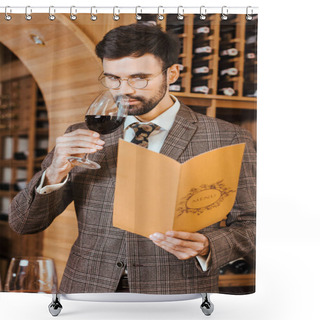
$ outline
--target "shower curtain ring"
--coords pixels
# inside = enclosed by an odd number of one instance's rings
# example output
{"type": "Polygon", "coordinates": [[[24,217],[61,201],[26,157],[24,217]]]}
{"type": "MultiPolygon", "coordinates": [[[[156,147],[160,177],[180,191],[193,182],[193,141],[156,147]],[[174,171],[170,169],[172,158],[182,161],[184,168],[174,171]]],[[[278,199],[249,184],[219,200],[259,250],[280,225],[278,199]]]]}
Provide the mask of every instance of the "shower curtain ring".
{"type": "Polygon", "coordinates": [[[120,11],[118,5],[117,7],[116,5],[113,9],[113,18],[116,22],[117,21],[121,18],[119,17],[120,11]],[[117,9],[117,14],[116,12],[117,9]]]}
{"type": "Polygon", "coordinates": [[[228,10],[227,6],[222,6],[221,13],[221,19],[223,20],[227,20],[228,18],[228,10]]]}
{"type": "Polygon", "coordinates": [[[32,19],[31,12],[32,14],[32,10],[30,6],[26,6],[25,11],[25,18],[28,22],[29,21],[32,19]]]}
{"type": "Polygon", "coordinates": [[[142,9],[141,6],[136,6],[135,11],[136,16],[136,20],[141,20],[142,18],[142,16],[138,14],[138,8],[141,14],[142,13],[142,9]]]}
{"type": "Polygon", "coordinates": [[[12,16],[8,14],[8,9],[9,9],[11,14],[11,9],[8,8],[11,8],[9,7],[11,6],[6,6],[5,9],[5,20],[10,21],[12,18],[12,16]]]}
{"type": "Polygon", "coordinates": [[[253,16],[253,10],[251,6],[248,6],[246,9],[246,19],[247,21],[251,21],[253,18],[252,14],[253,16]],[[251,8],[251,13],[249,13],[249,8],[251,8]]]}
{"type": "Polygon", "coordinates": [[[162,21],[164,18],[163,13],[164,15],[164,11],[163,6],[158,6],[158,20],[162,21]],[[162,8],[162,13],[160,13],[160,8],[162,8]]]}
{"type": "Polygon", "coordinates": [[[77,15],[77,10],[75,6],[71,6],[70,9],[70,18],[73,22],[74,21],[77,19],[76,13],[77,15]]]}
{"type": "Polygon", "coordinates": [[[201,20],[205,20],[206,18],[207,10],[205,6],[201,6],[200,9],[200,18],[201,20]]]}
{"type": "MultiPolygon", "coordinates": [[[[93,8],[97,8],[94,6],[92,6],[90,12],[91,18],[89,18],[93,21],[96,21],[97,19],[97,15],[93,14],[93,8]]],[[[95,13],[97,14],[97,9],[95,9],[95,13]]]]}
{"type": "Polygon", "coordinates": [[[56,18],[54,14],[55,12],[54,6],[50,6],[49,9],[49,20],[54,21],[52,20],[56,20],[54,19],[56,18]]]}
{"type": "Polygon", "coordinates": [[[179,20],[183,20],[184,18],[183,13],[184,15],[184,10],[183,6],[179,6],[178,8],[178,12],[177,15],[178,13],[177,18],[179,20]]]}

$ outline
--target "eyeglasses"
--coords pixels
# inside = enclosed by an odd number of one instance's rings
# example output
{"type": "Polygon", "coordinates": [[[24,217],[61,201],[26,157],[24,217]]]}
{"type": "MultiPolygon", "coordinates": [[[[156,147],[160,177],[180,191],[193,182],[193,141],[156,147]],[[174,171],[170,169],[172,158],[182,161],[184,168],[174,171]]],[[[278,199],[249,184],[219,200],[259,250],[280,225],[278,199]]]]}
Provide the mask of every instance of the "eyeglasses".
{"type": "Polygon", "coordinates": [[[112,89],[117,89],[121,86],[121,82],[125,80],[132,88],[139,89],[143,89],[148,86],[149,81],[155,78],[166,71],[167,69],[167,68],[152,77],[144,78],[138,77],[140,76],[126,78],[122,78],[106,75],[102,72],[99,77],[98,79],[101,83],[101,84],[107,88],[112,89]]]}

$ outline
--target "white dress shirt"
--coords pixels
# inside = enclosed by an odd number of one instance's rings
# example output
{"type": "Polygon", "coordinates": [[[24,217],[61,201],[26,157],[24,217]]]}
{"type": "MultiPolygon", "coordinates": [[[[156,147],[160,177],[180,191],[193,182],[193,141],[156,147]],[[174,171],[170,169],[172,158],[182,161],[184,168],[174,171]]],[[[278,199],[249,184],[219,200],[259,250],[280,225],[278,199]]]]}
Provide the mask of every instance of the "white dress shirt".
{"type": "MultiPolygon", "coordinates": [[[[174,122],[177,113],[180,107],[180,103],[178,99],[174,96],[170,94],[170,98],[171,97],[174,103],[171,107],[154,119],[153,118],[152,123],[156,124],[161,128],[152,132],[148,138],[148,149],[153,151],[159,153],[168,134],[174,122]]],[[[141,122],[134,116],[127,116],[124,125],[124,140],[130,142],[133,138],[135,134],[133,129],[129,127],[131,124],[136,122],[141,123],[150,123],[148,122],[141,122]]],[[[69,174],[64,181],[58,184],[43,186],[45,178],[45,172],[44,172],[41,179],[40,183],[36,190],[39,194],[47,194],[62,187],[67,181],[69,174]]],[[[196,257],[203,271],[207,271],[210,260],[211,251],[206,259],[199,256],[196,257]]]]}

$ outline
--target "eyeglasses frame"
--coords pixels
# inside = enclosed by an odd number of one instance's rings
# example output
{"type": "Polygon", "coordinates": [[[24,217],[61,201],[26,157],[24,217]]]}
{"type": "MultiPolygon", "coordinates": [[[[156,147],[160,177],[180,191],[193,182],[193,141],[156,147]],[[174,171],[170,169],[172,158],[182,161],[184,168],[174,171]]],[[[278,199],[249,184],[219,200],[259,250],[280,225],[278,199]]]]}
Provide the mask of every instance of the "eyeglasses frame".
{"type": "Polygon", "coordinates": [[[106,87],[102,82],[102,81],[104,78],[104,71],[99,75],[98,80],[103,86],[109,89],[116,90],[114,89],[118,89],[121,87],[122,81],[127,81],[128,85],[133,88],[138,90],[146,88],[148,85],[150,80],[152,80],[167,70],[170,67],[168,67],[166,68],[157,74],[151,77],[143,79],[144,80],[148,81],[147,82],[145,86],[141,88],[136,88],[131,85],[129,81],[134,78],[118,78],[119,83],[118,87],[112,88],[106,87]]]}

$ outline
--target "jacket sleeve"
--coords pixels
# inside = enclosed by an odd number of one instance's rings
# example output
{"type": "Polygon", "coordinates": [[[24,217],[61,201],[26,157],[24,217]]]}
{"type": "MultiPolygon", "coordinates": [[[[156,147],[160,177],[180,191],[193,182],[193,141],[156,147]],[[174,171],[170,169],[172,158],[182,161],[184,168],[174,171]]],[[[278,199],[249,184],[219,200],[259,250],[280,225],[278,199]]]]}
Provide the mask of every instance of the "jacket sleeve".
{"type": "Polygon", "coordinates": [[[30,181],[25,189],[19,192],[12,200],[9,215],[9,225],[14,231],[20,234],[28,234],[42,231],[48,227],[57,216],[63,212],[68,205],[72,202],[73,198],[70,177],[68,180],[62,187],[48,194],[39,194],[36,190],[41,180],[42,175],[46,168],[51,164],[54,152],[54,148],[46,157],[41,164],[41,171],[37,172],[30,181]]]}
{"type": "MultiPolygon", "coordinates": [[[[246,143],[242,164],[235,203],[226,220],[226,227],[212,226],[203,229],[199,231],[208,237],[210,245],[211,255],[211,263],[208,272],[214,272],[219,268],[225,265],[229,262],[245,256],[255,251],[256,223],[256,151],[250,133],[245,130],[239,128],[239,130],[233,139],[231,144],[246,143]]],[[[196,261],[197,269],[202,270],[196,261]]]]}

